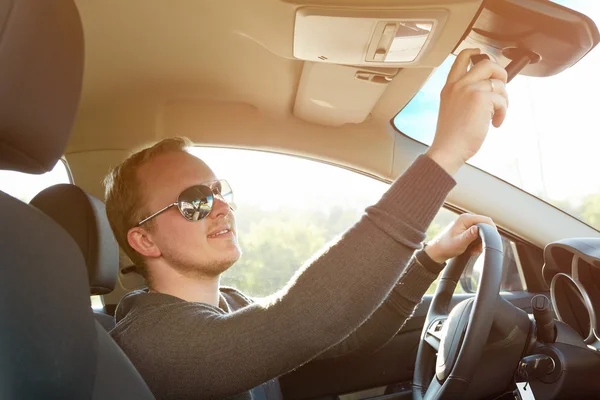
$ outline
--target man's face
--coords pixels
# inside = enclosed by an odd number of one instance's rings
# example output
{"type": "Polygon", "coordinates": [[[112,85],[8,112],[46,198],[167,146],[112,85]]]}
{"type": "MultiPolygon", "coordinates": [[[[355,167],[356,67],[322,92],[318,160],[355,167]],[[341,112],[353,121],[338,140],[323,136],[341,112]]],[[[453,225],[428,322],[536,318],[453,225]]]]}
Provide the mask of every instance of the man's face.
{"type": "MultiPolygon", "coordinates": [[[[215,276],[223,272],[239,259],[241,252],[238,242],[234,213],[221,197],[215,196],[211,212],[204,218],[195,222],[187,221],[175,206],[151,220],[153,224],[148,233],[152,240],[158,248],[164,261],[171,267],[188,276],[215,276]],[[216,234],[223,231],[228,231],[223,234],[216,234]]],[[[212,170],[201,160],[187,153],[181,152],[171,152],[156,157],[138,170],[138,178],[142,186],[143,199],[147,211],[153,213],[176,201],[178,196],[183,190],[192,186],[211,182],[217,179],[212,170]]]]}

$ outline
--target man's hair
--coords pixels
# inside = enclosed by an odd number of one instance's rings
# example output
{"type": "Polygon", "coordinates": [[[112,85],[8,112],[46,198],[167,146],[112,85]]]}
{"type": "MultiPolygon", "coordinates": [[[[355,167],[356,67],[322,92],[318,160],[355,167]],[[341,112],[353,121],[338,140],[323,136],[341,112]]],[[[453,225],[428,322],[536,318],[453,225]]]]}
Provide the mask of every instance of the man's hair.
{"type": "MultiPolygon", "coordinates": [[[[140,167],[159,155],[172,152],[187,152],[192,145],[191,141],[183,136],[164,139],[150,147],[146,148],[131,155],[119,165],[110,171],[104,180],[106,211],[109,222],[118,243],[134,264],[138,272],[150,283],[150,277],[146,267],[145,258],[130,246],[127,239],[128,231],[153,211],[146,209],[146,203],[143,197],[143,188],[137,174],[140,167]]],[[[146,229],[152,229],[152,221],[148,221],[144,225],[146,229]]]]}

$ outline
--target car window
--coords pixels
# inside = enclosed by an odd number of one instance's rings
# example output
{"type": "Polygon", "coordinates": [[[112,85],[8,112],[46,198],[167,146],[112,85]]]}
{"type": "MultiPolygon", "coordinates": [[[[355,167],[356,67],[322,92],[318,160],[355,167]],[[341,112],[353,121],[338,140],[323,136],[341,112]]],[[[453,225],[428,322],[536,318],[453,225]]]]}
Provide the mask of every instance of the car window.
{"type": "Polygon", "coordinates": [[[95,310],[99,310],[103,309],[104,305],[104,303],[101,295],[95,295],[90,297],[91,305],[91,307],[95,310]]]}
{"type": "Polygon", "coordinates": [[[365,207],[376,202],[388,188],[388,184],[344,169],[300,158],[270,153],[245,150],[200,147],[191,151],[209,165],[220,178],[227,179],[233,188],[239,239],[243,254],[240,260],[229,270],[223,274],[221,284],[236,287],[251,296],[260,297],[272,294],[286,284],[292,276],[312,255],[358,220],[365,207]]]}
{"type": "MultiPolygon", "coordinates": [[[[56,184],[67,183],[72,183],[70,172],[65,161],[60,159],[51,171],[43,174],[29,174],[13,171],[0,171],[0,190],[26,203],[32,199],[40,192],[46,188],[56,184]]],[[[93,308],[103,308],[101,296],[91,296],[91,303],[93,308]]]]}
{"type": "MultiPolygon", "coordinates": [[[[501,291],[508,292],[526,290],[525,280],[522,273],[522,269],[516,248],[516,244],[503,236],[502,240],[504,256],[504,264],[502,281],[501,286],[501,291]]],[[[483,256],[477,255],[470,260],[463,273],[460,283],[461,288],[464,292],[473,293],[477,291],[479,281],[483,267],[483,256]]]]}
{"type": "MultiPolygon", "coordinates": [[[[597,101],[585,94],[600,91],[597,68],[600,63],[600,48],[595,48],[580,61],[573,66],[556,75],[543,78],[519,75],[507,85],[510,98],[510,106],[506,119],[500,128],[492,128],[480,151],[469,162],[473,165],[486,171],[559,208],[600,231],[600,181],[593,176],[596,166],[597,149],[600,145],[600,137],[597,133],[597,101]]],[[[432,143],[435,132],[440,99],[439,95],[455,57],[451,54],[444,63],[438,67],[426,83],[404,109],[400,111],[393,121],[394,126],[402,133],[427,145],[432,143]]],[[[561,0],[555,2],[585,14],[600,25],[600,1],[561,0]]]]}
{"type": "Polygon", "coordinates": [[[22,201],[27,203],[40,192],[44,189],[50,186],[61,183],[71,183],[70,173],[64,161],[60,159],[52,170],[43,174],[29,174],[13,171],[0,171],[0,190],[22,201]]]}
{"type": "MultiPolygon", "coordinates": [[[[519,261],[515,243],[502,236],[504,255],[504,274],[501,287],[501,291],[508,292],[526,290],[525,281],[522,272],[522,268],[519,261]]],[[[483,258],[479,254],[472,256],[463,272],[460,283],[456,288],[455,293],[472,293],[476,292],[483,265],[483,258]]],[[[458,214],[452,211],[445,209],[441,209],[430,226],[427,232],[427,240],[431,240],[436,235],[443,230],[446,226],[457,218],[458,214]]],[[[426,294],[433,294],[437,287],[438,279],[430,287],[426,294]]]]}
{"type": "MultiPolygon", "coordinates": [[[[243,254],[240,260],[222,276],[221,284],[236,287],[252,297],[262,297],[272,294],[284,286],[298,269],[316,252],[350,227],[358,220],[366,207],[375,203],[388,188],[389,184],[349,170],[319,162],[290,156],[249,150],[197,147],[192,150],[193,154],[201,158],[214,170],[218,177],[228,180],[234,191],[239,239],[243,254]]],[[[457,217],[457,213],[442,208],[427,231],[427,241],[432,238],[457,217]]],[[[433,293],[436,287],[435,282],[427,293],[433,293]]]]}

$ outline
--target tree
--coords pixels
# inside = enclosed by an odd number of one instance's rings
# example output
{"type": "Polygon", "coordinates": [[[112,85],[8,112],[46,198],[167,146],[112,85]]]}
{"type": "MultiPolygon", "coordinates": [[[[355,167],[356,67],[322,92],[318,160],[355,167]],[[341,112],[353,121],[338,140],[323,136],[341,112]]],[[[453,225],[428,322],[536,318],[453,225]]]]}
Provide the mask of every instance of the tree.
{"type": "Polygon", "coordinates": [[[326,236],[326,230],[312,219],[303,220],[294,213],[282,211],[276,214],[250,225],[247,230],[240,230],[239,238],[243,253],[241,259],[228,271],[223,276],[223,283],[235,287],[252,296],[262,297],[272,294],[284,286],[298,269],[316,252],[325,245],[330,238],[326,236]]]}
{"type": "Polygon", "coordinates": [[[578,211],[584,221],[592,226],[597,229],[600,229],[600,194],[593,194],[585,197],[578,211]]]}
{"type": "MultiPolygon", "coordinates": [[[[284,208],[273,210],[265,210],[256,206],[244,204],[237,213],[239,239],[243,254],[239,261],[223,275],[222,283],[239,289],[250,296],[263,297],[274,293],[285,285],[299,268],[317,252],[357,222],[363,214],[363,210],[337,206],[327,210],[300,210],[284,208]]],[[[441,210],[427,231],[427,240],[431,240],[436,235],[449,223],[457,217],[452,211],[441,210]]],[[[432,293],[435,288],[434,283],[428,293],[432,293]]]]}

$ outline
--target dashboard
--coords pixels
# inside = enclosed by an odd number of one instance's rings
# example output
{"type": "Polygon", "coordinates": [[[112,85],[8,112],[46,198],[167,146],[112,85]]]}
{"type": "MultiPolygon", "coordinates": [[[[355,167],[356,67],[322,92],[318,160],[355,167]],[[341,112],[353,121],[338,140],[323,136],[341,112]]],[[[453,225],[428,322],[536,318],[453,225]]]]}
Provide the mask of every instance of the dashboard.
{"type": "Polygon", "coordinates": [[[544,252],[545,265],[543,271],[544,278],[550,287],[552,305],[557,318],[578,333],[586,345],[595,349],[600,350],[600,239],[588,238],[564,239],[548,245],[544,252]]]}
{"type": "Polygon", "coordinates": [[[600,388],[600,315],[600,238],[570,238],[551,243],[544,250],[543,277],[550,287],[551,302],[556,321],[550,324],[555,332],[546,335],[551,340],[540,340],[544,325],[536,326],[537,340],[535,346],[527,352],[551,360],[551,368],[533,380],[531,385],[535,398],[558,399],[599,398],[600,388]]]}

